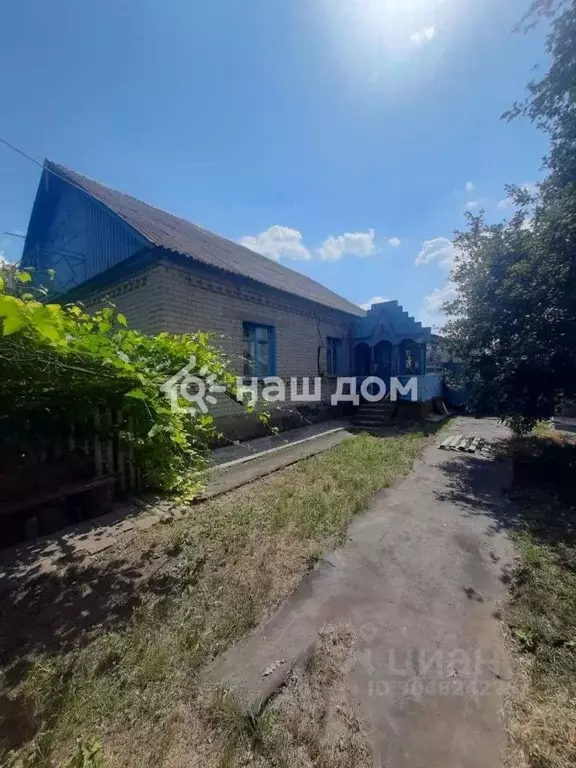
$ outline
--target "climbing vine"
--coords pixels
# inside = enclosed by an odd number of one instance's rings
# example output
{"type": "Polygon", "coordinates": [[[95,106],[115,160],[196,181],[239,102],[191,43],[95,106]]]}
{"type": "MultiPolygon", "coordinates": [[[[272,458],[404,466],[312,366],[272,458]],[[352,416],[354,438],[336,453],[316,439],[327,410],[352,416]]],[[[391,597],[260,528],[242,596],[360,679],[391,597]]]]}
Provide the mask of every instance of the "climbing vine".
{"type": "MultiPolygon", "coordinates": [[[[162,390],[166,380],[195,360],[191,373],[203,378],[212,375],[232,393],[234,389],[234,377],[227,369],[226,360],[206,333],[146,335],[128,328],[126,318],[111,305],[90,314],[80,302],[63,304],[51,303],[46,288],[33,286],[31,273],[5,263],[0,265],[0,437],[4,449],[30,441],[58,439],[71,425],[94,424],[95,414],[112,411],[122,413],[122,438],[133,447],[136,461],[148,486],[189,499],[197,492],[208,449],[215,436],[213,418],[208,414],[192,415],[175,411],[162,390]]],[[[191,403],[179,401],[183,407],[191,403]]]]}

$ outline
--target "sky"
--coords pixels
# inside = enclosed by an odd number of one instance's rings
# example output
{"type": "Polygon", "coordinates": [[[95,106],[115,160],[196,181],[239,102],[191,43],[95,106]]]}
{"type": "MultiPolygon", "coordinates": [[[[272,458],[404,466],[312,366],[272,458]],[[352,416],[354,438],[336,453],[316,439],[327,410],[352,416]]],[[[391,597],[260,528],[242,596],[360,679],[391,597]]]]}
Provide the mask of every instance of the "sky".
{"type": "MultiPolygon", "coordinates": [[[[484,208],[490,222],[510,215],[504,184],[532,184],[539,179],[547,140],[526,120],[503,122],[498,117],[524,94],[535,65],[546,67],[542,28],[527,36],[512,33],[529,0],[314,0],[103,0],[93,3],[70,0],[7,0],[0,9],[0,136],[42,163],[46,157],[246,245],[316,280],[364,308],[376,299],[396,299],[416,318],[437,328],[442,321],[441,302],[453,293],[449,278],[453,230],[465,227],[464,211],[484,208]]],[[[26,233],[41,168],[0,144],[0,252],[11,261],[20,258],[23,240],[3,232],[26,233]]]]}

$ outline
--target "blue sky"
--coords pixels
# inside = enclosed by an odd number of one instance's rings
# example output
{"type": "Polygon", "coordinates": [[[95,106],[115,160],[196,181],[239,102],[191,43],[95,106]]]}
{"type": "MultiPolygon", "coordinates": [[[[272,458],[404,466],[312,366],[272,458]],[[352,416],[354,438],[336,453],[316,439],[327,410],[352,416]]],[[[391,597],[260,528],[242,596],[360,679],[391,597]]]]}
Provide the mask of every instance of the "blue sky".
{"type": "MultiPolygon", "coordinates": [[[[534,64],[544,64],[543,29],[525,38],[510,32],[528,5],[528,0],[313,0],[99,0],[98,4],[71,0],[24,0],[2,4],[0,62],[0,135],[41,161],[44,156],[254,248],[316,279],[361,306],[374,297],[398,299],[408,311],[427,322],[437,323],[439,302],[451,293],[448,278],[452,230],[463,225],[463,210],[483,206],[493,221],[507,216],[504,183],[532,183],[538,179],[546,141],[526,120],[505,124],[498,116],[523,94],[534,64]]],[[[5,230],[25,232],[41,170],[0,145],[0,249],[10,260],[19,258],[22,242],[2,235],[5,230]]]]}

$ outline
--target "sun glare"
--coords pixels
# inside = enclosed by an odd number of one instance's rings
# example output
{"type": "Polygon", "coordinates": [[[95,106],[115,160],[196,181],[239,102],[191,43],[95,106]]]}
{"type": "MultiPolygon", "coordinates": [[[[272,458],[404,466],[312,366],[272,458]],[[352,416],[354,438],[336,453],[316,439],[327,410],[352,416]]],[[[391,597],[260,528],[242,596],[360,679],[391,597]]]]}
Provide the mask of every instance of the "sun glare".
{"type": "Polygon", "coordinates": [[[434,4],[431,0],[355,0],[356,9],[358,13],[371,28],[378,28],[382,31],[388,29],[398,29],[402,27],[409,29],[416,29],[426,21],[427,13],[434,4]]]}
{"type": "Polygon", "coordinates": [[[344,0],[344,11],[351,25],[364,39],[376,39],[387,47],[398,48],[426,42],[435,37],[434,11],[443,0],[344,0]]]}

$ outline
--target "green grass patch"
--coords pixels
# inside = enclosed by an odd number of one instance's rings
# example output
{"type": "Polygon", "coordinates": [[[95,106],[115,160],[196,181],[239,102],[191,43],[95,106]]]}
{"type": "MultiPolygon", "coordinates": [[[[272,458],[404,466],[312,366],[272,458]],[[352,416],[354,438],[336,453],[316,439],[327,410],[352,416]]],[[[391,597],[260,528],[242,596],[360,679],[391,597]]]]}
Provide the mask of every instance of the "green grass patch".
{"type": "Polygon", "coordinates": [[[98,556],[64,567],[56,574],[16,583],[4,597],[2,612],[2,694],[0,700],[0,764],[5,765],[10,749],[12,764],[29,768],[63,765],[72,758],[87,768],[95,765],[133,767],[212,765],[214,749],[203,754],[195,740],[200,714],[198,675],[200,667],[250,630],[273,606],[288,595],[324,549],[342,542],[351,518],[365,508],[374,493],[408,472],[426,440],[421,433],[410,433],[393,438],[378,438],[363,434],[329,451],[211,501],[191,507],[181,520],[140,532],[98,556]],[[90,762],[80,762],[88,749],[90,762]],[[182,747],[182,733],[189,735],[182,747]]]}
{"type": "Polygon", "coordinates": [[[510,728],[514,750],[514,764],[536,768],[562,768],[576,764],[576,512],[572,468],[576,459],[576,447],[571,440],[551,431],[548,426],[541,426],[531,437],[513,441],[511,448],[516,467],[514,498],[518,512],[517,526],[512,535],[522,560],[512,581],[512,595],[507,611],[507,620],[517,652],[518,666],[517,683],[510,710],[510,728]]]}

